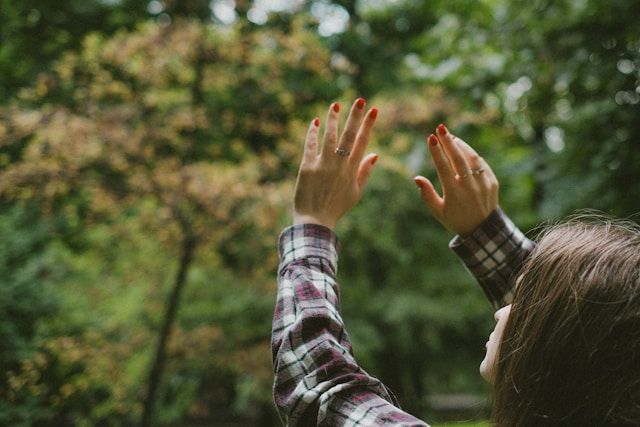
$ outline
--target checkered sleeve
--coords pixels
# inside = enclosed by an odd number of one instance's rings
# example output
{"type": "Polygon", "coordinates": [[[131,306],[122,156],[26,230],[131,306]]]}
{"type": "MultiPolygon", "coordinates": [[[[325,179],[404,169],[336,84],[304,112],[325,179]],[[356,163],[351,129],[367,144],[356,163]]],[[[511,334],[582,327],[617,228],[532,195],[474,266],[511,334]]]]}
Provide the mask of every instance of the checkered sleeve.
{"type": "Polygon", "coordinates": [[[305,224],[290,227],[284,230],[279,239],[280,264],[278,274],[278,291],[272,329],[272,353],[275,378],[273,390],[274,400],[281,415],[289,426],[323,425],[328,426],[363,426],[382,425],[405,426],[425,426],[428,425],[398,408],[395,399],[380,381],[363,370],[357,363],[340,313],[339,288],[336,278],[338,255],[338,243],[335,234],[330,229],[317,225],[305,224]]]}
{"type": "Polygon", "coordinates": [[[535,244],[522,233],[499,207],[492,212],[488,218],[469,235],[463,237],[459,235],[453,238],[449,245],[480,284],[491,304],[497,309],[510,303],[512,299],[517,275],[524,262],[535,248],[535,244]]]}

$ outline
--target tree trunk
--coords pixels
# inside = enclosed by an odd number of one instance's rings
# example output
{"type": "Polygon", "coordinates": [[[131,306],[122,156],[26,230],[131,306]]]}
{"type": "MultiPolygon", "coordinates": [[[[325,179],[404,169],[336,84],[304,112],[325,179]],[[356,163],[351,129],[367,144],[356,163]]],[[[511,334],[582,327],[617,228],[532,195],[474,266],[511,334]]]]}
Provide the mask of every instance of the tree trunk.
{"type": "Polygon", "coordinates": [[[141,427],[148,427],[152,425],[152,421],[154,406],[157,395],[157,391],[162,377],[166,359],[166,347],[176,315],[180,300],[180,296],[184,286],[188,269],[192,261],[196,243],[194,238],[187,234],[182,242],[180,263],[172,290],[166,302],[164,318],[157,345],[154,360],[151,368],[149,374],[146,397],[144,403],[143,413],[140,424],[141,427]]]}

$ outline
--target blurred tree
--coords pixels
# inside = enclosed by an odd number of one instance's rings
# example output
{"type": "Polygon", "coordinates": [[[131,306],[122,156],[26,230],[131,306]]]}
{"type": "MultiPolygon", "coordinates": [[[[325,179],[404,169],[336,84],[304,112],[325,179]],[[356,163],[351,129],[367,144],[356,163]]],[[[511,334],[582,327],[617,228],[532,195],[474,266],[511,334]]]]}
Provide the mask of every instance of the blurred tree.
{"type": "Polygon", "coordinates": [[[0,239],[3,243],[0,249],[0,349],[0,425],[11,425],[23,407],[28,407],[33,402],[20,402],[20,397],[12,393],[11,372],[19,369],[23,361],[30,358],[38,348],[33,343],[39,321],[50,316],[57,311],[57,297],[52,287],[66,274],[65,262],[54,252],[49,236],[51,225],[37,217],[32,206],[15,205],[2,211],[0,222],[0,239]]]}
{"type": "Polygon", "coordinates": [[[17,2],[9,0],[0,0],[0,106],[21,88],[31,83],[37,74],[48,69],[52,61],[56,59],[65,51],[79,48],[84,36],[91,32],[113,33],[119,29],[133,28],[137,23],[151,16],[147,9],[147,1],[129,0],[112,1],[90,0],[76,0],[54,3],[44,0],[28,0],[17,2]]]}
{"type": "Polygon", "coordinates": [[[43,83],[21,93],[21,105],[31,104],[33,109],[13,108],[5,110],[3,154],[10,162],[1,172],[0,194],[8,200],[41,200],[51,213],[70,205],[87,225],[95,221],[115,221],[117,216],[135,214],[147,200],[157,206],[157,217],[146,219],[158,238],[170,247],[179,248],[177,273],[166,303],[154,361],[151,367],[141,425],[151,424],[154,403],[166,359],[166,346],[197,245],[214,245],[228,268],[243,268],[255,274],[256,268],[272,271],[270,264],[265,267],[259,244],[271,248],[271,239],[260,240],[261,230],[276,226],[280,214],[278,180],[290,171],[300,148],[293,141],[301,139],[306,125],[290,120],[302,114],[308,116],[312,103],[336,93],[325,82],[332,78],[325,66],[327,54],[313,35],[304,30],[303,22],[293,22],[286,35],[274,31],[249,33],[221,32],[193,21],[180,21],[168,27],[149,23],[134,33],[122,33],[108,40],[95,34],[87,38],[80,54],[65,54],[43,83]],[[236,249],[251,240],[253,252],[236,249]]]}
{"type": "Polygon", "coordinates": [[[537,154],[536,179],[539,183],[535,201],[544,216],[558,217],[578,208],[589,207],[600,209],[615,215],[626,216],[638,212],[639,188],[629,184],[640,179],[640,125],[637,119],[640,115],[640,30],[634,18],[640,13],[640,3],[617,0],[605,3],[593,1],[576,2],[567,0],[558,2],[540,0],[532,2],[517,1],[510,3],[506,14],[502,15],[501,26],[505,30],[499,40],[507,55],[508,71],[506,81],[513,82],[506,88],[505,117],[517,124],[519,136],[533,146],[537,154]]]}

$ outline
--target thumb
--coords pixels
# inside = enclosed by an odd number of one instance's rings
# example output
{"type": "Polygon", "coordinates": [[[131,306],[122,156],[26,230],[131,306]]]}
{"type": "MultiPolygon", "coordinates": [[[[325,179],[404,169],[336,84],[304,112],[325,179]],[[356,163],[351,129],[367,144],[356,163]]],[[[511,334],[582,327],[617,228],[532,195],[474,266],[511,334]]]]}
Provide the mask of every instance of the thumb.
{"type": "Polygon", "coordinates": [[[432,183],[426,178],[422,176],[416,176],[414,180],[416,184],[420,189],[422,198],[433,213],[438,215],[442,211],[444,204],[444,200],[439,195],[435,189],[432,183]]]}
{"type": "Polygon", "coordinates": [[[370,176],[374,166],[377,161],[379,157],[377,154],[369,154],[362,160],[359,166],[357,174],[357,179],[359,188],[363,189],[367,182],[370,176]]]}

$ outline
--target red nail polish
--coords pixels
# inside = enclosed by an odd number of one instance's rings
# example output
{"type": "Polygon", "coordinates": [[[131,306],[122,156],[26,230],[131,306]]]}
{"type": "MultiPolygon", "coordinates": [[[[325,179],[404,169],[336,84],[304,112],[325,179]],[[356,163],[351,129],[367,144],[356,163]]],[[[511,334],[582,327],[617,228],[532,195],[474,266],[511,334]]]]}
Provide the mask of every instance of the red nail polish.
{"type": "Polygon", "coordinates": [[[372,108],[370,112],[370,115],[371,119],[376,119],[378,114],[378,109],[376,108],[372,108]]]}
{"type": "Polygon", "coordinates": [[[435,146],[438,144],[438,140],[436,136],[434,134],[430,134],[428,138],[428,141],[431,146],[435,146]]]}
{"type": "Polygon", "coordinates": [[[357,108],[362,109],[363,109],[366,103],[366,102],[363,98],[359,98],[356,100],[356,104],[357,108]]]}
{"type": "Polygon", "coordinates": [[[335,104],[334,102],[332,109],[333,107],[334,112],[339,112],[340,108],[340,106],[338,102],[336,102],[335,104]]]}
{"type": "Polygon", "coordinates": [[[314,124],[317,128],[318,127],[320,126],[320,122],[319,118],[315,118],[314,120],[314,124]]]}
{"type": "Polygon", "coordinates": [[[375,165],[378,160],[379,156],[377,154],[373,159],[371,164],[373,165],[371,166],[375,165]]]}
{"type": "Polygon", "coordinates": [[[443,135],[447,133],[447,129],[445,125],[443,124],[441,124],[437,126],[437,130],[440,134],[444,134],[443,135]]]}

